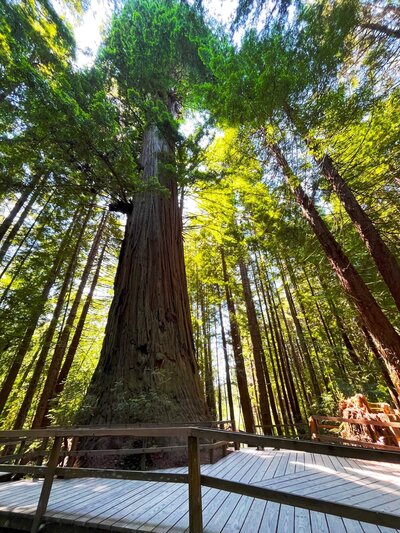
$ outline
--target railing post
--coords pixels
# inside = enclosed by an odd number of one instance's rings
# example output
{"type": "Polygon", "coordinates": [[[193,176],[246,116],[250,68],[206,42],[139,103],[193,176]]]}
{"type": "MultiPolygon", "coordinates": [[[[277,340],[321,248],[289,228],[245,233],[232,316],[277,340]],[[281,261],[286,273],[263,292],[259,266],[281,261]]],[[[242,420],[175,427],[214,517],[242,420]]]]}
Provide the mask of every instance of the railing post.
{"type": "Polygon", "coordinates": [[[188,469],[189,491],[189,533],[203,533],[202,514],[201,485],[200,457],[199,448],[199,441],[198,437],[188,435],[188,469]]]}
{"type": "Polygon", "coordinates": [[[58,462],[62,444],[62,436],[56,436],[54,442],[47,465],[43,484],[36,512],[31,530],[31,533],[37,533],[42,517],[46,511],[55,472],[58,462]]]}
{"type": "Polygon", "coordinates": [[[313,416],[310,416],[308,422],[309,420],[309,426],[311,438],[313,440],[318,440],[318,431],[317,422],[314,418],[313,416]]]}

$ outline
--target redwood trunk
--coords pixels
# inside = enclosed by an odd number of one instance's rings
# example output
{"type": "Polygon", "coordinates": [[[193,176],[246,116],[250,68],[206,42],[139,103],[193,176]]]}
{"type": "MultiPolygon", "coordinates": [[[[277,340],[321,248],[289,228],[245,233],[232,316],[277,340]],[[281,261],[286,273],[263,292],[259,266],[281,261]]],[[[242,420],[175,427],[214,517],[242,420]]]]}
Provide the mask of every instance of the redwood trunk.
{"type": "Polygon", "coordinates": [[[248,433],[255,433],[255,425],[253,412],[250,399],[249,390],[244,361],[241,341],[239,329],[236,316],[236,311],[235,306],[230,289],[225,258],[223,249],[221,249],[221,255],[225,288],[227,305],[229,314],[231,337],[233,352],[235,361],[236,375],[245,428],[248,433]]]}
{"type": "MultiPolygon", "coordinates": [[[[51,290],[56,280],[60,270],[65,253],[66,246],[73,230],[75,222],[74,219],[62,240],[52,267],[48,275],[46,283],[39,298],[38,304],[34,310],[30,319],[30,322],[19,345],[12,364],[2,384],[0,392],[0,414],[3,410],[8,398],[23,363],[25,357],[29,350],[34,333],[45,306],[51,290]]],[[[73,214],[76,215],[77,211],[73,214]]]]}
{"type": "Polygon", "coordinates": [[[204,400],[201,390],[195,358],[183,253],[182,226],[178,203],[176,179],[159,163],[171,159],[172,149],[155,124],[150,124],[144,134],[141,162],[144,183],[156,177],[167,191],[163,192],[149,190],[137,194],[127,215],[127,222],[114,287],[114,296],[109,313],[101,355],[79,417],[79,422],[89,424],[154,423],[204,420],[207,416],[204,400]]]}
{"type": "Polygon", "coordinates": [[[390,291],[398,309],[400,310],[400,266],[392,252],[383,240],[379,232],[373,222],[358,202],[352,191],[337,169],[332,159],[329,155],[325,155],[322,159],[318,160],[322,171],[325,176],[331,184],[346,210],[360,236],[365,244],[377,267],[382,277],[390,291]]]}
{"type": "Polygon", "coordinates": [[[2,244],[0,250],[0,262],[2,262],[5,256],[13,242],[14,239],[21,227],[30,212],[32,207],[36,200],[39,194],[39,191],[34,191],[29,199],[29,200],[19,218],[10,231],[2,244]]]}
{"type": "Polygon", "coordinates": [[[239,259],[239,265],[248,322],[250,335],[252,344],[254,361],[259,394],[261,419],[263,433],[268,434],[273,434],[272,427],[271,409],[273,411],[275,423],[279,425],[279,419],[275,405],[273,396],[269,398],[267,389],[266,378],[268,381],[269,386],[271,386],[269,375],[264,376],[264,371],[262,361],[265,357],[260,331],[250,285],[247,269],[242,259],[239,259]]]}
{"type": "Polygon", "coordinates": [[[103,216],[89,253],[73,303],[67,317],[66,322],[55,347],[51,362],[46,374],[46,380],[38,403],[36,409],[36,413],[32,424],[32,428],[38,428],[42,426],[48,407],[48,402],[53,395],[58,376],[78,310],[84,290],[86,286],[98,249],[107,218],[103,216]]]}
{"type": "Polygon", "coordinates": [[[38,182],[40,178],[40,175],[34,177],[29,185],[23,191],[11,210],[9,214],[3,221],[0,225],[0,240],[2,240],[5,235],[12,224],[15,218],[28,198],[32,191],[32,190],[38,182]]]}
{"type": "Polygon", "coordinates": [[[65,272],[63,282],[61,286],[53,313],[52,318],[44,336],[40,353],[35,366],[33,374],[31,378],[21,406],[14,423],[13,429],[21,429],[27,417],[33,401],[34,396],[39,387],[44,368],[46,364],[46,360],[50,350],[57,327],[58,322],[64,306],[68,290],[74,275],[78,256],[82,243],[82,238],[92,211],[90,207],[82,223],[79,234],[70,259],[65,272]]]}
{"type": "Polygon", "coordinates": [[[398,382],[400,382],[400,337],[372,295],[367,286],[337,242],[316,209],[314,204],[299,184],[297,179],[290,168],[279,147],[275,144],[270,146],[282,169],[288,184],[302,210],[304,216],[312,228],[343,288],[350,301],[357,310],[361,321],[371,334],[380,354],[393,371],[398,382]]]}
{"type": "Polygon", "coordinates": [[[71,342],[66,356],[59,374],[55,388],[54,395],[57,396],[61,395],[63,390],[75,357],[79,344],[90,306],[91,305],[95,289],[99,278],[101,267],[108,241],[107,239],[103,246],[91,284],[89,292],[86,299],[76,327],[74,335],[71,342]]]}
{"type": "Polygon", "coordinates": [[[289,304],[289,307],[292,318],[295,325],[297,337],[300,344],[301,350],[307,367],[311,385],[312,385],[313,394],[318,399],[321,395],[321,389],[319,385],[314,367],[308,347],[306,342],[301,324],[297,314],[297,311],[283,271],[281,269],[281,276],[287,300],[289,304]]]}
{"type": "Polygon", "coordinates": [[[225,330],[223,320],[221,305],[219,303],[219,317],[221,332],[221,337],[224,357],[225,369],[226,382],[227,390],[227,396],[229,408],[229,415],[232,422],[232,430],[236,431],[235,415],[233,399],[231,378],[230,375],[230,371],[225,330]]]}

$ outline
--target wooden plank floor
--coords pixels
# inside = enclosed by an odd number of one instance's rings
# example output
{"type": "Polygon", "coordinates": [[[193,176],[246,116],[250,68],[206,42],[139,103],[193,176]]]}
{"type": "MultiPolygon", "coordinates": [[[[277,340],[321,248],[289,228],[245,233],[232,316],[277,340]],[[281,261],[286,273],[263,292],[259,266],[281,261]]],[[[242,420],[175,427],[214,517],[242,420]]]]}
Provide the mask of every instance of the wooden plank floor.
{"type": "MultiPolygon", "coordinates": [[[[243,449],[229,455],[215,464],[202,466],[202,473],[213,476],[348,504],[369,509],[376,509],[398,515],[400,532],[400,466],[381,463],[348,459],[309,453],[267,449],[263,452],[252,449],[243,449]]],[[[53,525],[59,524],[60,531],[71,526],[101,530],[165,533],[184,532],[188,530],[187,485],[136,481],[94,479],[72,479],[68,480],[55,480],[45,520],[53,525]]],[[[204,531],[208,533],[226,532],[259,533],[393,533],[397,530],[371,525],[350,520],[204,487],[202,491],[204,531]]],[[[35,510],[43,481],[22,481],[0,483],[0,526],[9,517],[31,517],[35,510]]],[[[186,472],[185,467],[173,471],[186,472]]]]}

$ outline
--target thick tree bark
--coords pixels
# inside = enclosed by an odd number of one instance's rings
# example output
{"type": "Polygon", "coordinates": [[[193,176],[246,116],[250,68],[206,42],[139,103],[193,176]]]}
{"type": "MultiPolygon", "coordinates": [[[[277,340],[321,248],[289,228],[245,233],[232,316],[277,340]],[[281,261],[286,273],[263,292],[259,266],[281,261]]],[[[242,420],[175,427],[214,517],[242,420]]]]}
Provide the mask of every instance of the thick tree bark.
{"type": "Polygon", "coordinates": [[[242,346],[240,334],[236,316],[236,311],[235,306],[230,289],[224,252],[223,248],[221,248],[221,255],[227,305],[229,314],[231,337],[232,347],[235,361],[236,375],[245,428],[246,432],[253,433],[255,432],[255,428],[254,417],[250,398],[245,366],[244,362],[242,346]]]}
{"type": "Polygon", "coordinates": [[[58,376],[67,347],[69,339],[76,317],[83,293],[90,275],[106,223],[106,215],[103,215],[88,255],[86,263],[82,273],[80,282],[67,318],[56,345],[54,351],[51,362],[46,374],[46,380],[39,400],[37,404],[36,411],[32,424],[33,429],[41,427],[48,409],[48,402],[53,395],[58,376]]]}
{"type": "Polygon", "coordinates": [[[257,317],[253,299],[247,269],[243,259],[239,259],[239,267],[240,271],[249,329],[252,344],[254,361],[260,400],[260,407],[262,428],[264,434],[273,434],[272,427],[272,423],[271,410],[273,414],[275,423],[279,424],[279,419],[276,408],[273,395],[268,395],[266,379],[272,394],[272,389],[269,375],[264,375],[264,370],[262,362],[265,357],[260,330],[257,317]]]}
{"type": "Polygon", "coordinates": [[[178,204],[176,180],[162,163],[171,162],[172,149],[155,124],[150,124],[144,133],[141,161],[143,182],[147,182],[156,176],[167,192],[147,191],[137,194],[132,203],[132,209],[128,212],[125,233],[114,286],[114,296],[109,313],[101,355],[78,419],[79,423],[94,424],[117,424],[121,423],[199,421],[208,417],[200,385],[195,358],[183,253],[182,224],[178,204]]]}
{"type": "Polygon", "coordinates": [[[303,190],[278,146],[273,143],[270,147],[283,171],[285,178],[301,209],[304,216],[310,225],[321,245],[349,300],[357,310],[361,321],[371,334],[380,354],[393,371],[398,382],[400,382],[400,336],[377,303],[365,283],[332,235],[330,231],[315,207],[313,202],[303,190]]]}

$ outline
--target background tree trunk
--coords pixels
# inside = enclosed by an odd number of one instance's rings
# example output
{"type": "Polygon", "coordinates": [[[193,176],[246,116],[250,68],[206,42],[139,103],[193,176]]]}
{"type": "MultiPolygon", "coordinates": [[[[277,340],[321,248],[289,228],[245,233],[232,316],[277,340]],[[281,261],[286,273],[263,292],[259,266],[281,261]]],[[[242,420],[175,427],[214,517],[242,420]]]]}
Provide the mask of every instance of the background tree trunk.
{"type": "Polygon", "coordinates": [[[232,345],[235,363],[237,381],[245,428],[247,432],[254,433],[255,431],[255,425],[253,412],[249,392],[248,382],[246,372],[243,355],[242,345],[236,315],[236,311],[235,306],[230,289],[225,258],[223,249],[221,247],[221,255],[227,304],[229,315],[232,345]]]}
{"type": "Polygon", "coordinates": [[[310,225],[321,245],[349,300],[357,310],[361,321],[371,334],[382,358],[386,361],[396,377],[397,382],[400,383],[400,337],[376,301],[365,283],[339,245],[318,212],[313,202],[303,190],[278,146],[274,144],[269,147],[275,155],[290,188],[306,219],[310,225]]]}

